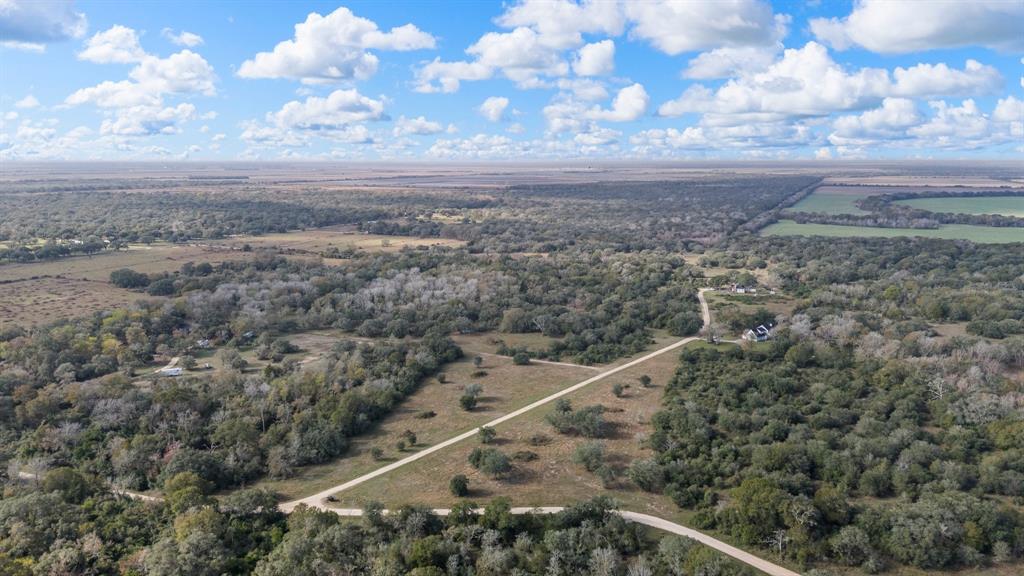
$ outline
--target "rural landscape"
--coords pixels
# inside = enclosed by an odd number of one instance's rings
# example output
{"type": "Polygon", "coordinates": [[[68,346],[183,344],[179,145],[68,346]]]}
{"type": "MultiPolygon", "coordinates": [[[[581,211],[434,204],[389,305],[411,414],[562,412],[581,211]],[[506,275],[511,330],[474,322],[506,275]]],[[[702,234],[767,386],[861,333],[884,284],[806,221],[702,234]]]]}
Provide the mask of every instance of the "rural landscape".
{"type": "Polygon", "coordinates": [[[1024,0],[346,0],[235,0],[0,0],[0,576],[1021,576],[1024,568],[1024,0]]]}
{"type": "Polygon", "coordinates": [[[830,573],[1017,573],[1024,539],[1024,253],[1015,233],[1024,229],[1024,173],[1012,165],[833,166],[774,165],[676,169],[656,163],[642,168],[651,181],[635,180],[633,165],[577,173],[571,168],[462,166],[447,188],[429,166],[392,167],[404,183],[353,166],[279,164],[256,175],[244,166],[210,164],[181,173],[154,165],[136,166],[137,175],[44,176],[44,165],[9,169],[1,186],[0,359],[8,490],[0,504],[5,570],[15,574],[67,562],[101,572],[178,573],[186,559],[229,573],[313,572],[341,561],[373,571],[388,563],[420,575],[456,566],[499,575],[511,570],[589,569],[597,562],[644,564],[665,574],[830,573]],[[968,210],[935,213],[949,201],[968,210]],[[822,226],[843,231],[823,241],[822,226]]]}

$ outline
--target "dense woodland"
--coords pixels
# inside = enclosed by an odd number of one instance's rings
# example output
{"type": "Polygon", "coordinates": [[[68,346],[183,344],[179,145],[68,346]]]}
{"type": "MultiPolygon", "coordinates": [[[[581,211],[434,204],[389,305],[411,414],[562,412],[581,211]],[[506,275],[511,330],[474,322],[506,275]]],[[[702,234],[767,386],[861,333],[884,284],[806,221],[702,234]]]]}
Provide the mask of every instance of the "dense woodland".
{"type": "MultiPolygon", "coordinates": [[[[79,189],[67,182],[8,184],[0,196],[0,258],[30,261],[127,242],[183,241],[347,223],[373,233],[459,238],[466,247],[321,255],[346,258],[330,265],[269,250],[225,264],[187,263],[168,275],[113,269],[111,283],[139,294],[137,305],[30,329],[11,325],[0,330],[0,472],[0,572],[15,574],[497,574],[713,575],[749,573],[686,539],[648,540],[597,500],[551,518],[510,516],[505,502],[495,502],[479,518],[464,507],[445,520],[417,508],[355,522],[308,510],[285,517],[275,512],[276,495],[242,488],[262,478],[288,478],[303,466],[330,461],[462,352],[450,337],[461,332],[535,333],[550,337],[550,346],[504,350],[521,362],[535,356],[589,364],[609,362],[645,350],[655,329],[683,337],[701,329],[697,288],[763,282],[796,299],[793,313],[727,312],[715,320],[733,332],[767,320],[781,323],[775,340],[755,346],[684,352],[647,441],[656,456],[630,465],[628,480],[695,512],[696,523],[760,553],[822,571],[842,565],[873,574],[906,565],[932,569],[1019,562],[1024,554],[1024,390],[1024,249],[935,240],[760,238],[752,232],[807,193],[820,177],[716,175],[687,181],[518,186],[491,190],[349,189],[290,182],[288,190],[242,179],[217,182],[96,180],[79,189]],[[327,328],[350,333],[313,367],[298,363],[290,335],[327,328]],[[226,368],[210,373],[191,371],[178,378],[139,376],[177,355],[193,362],[207,340],[226,368]],[[157,492],[165,501],[149,504],[113,495],[112,488],[157,492]],[[683,259],[683,251],[700,253],[699,265],[732,271],[710,279],[683,259]],[[241,351],[269,361],[265,370],[247,369],[241,351]]],[[[600,475],[602,407],[561,403],[546,416],[554,430],[582,437],[573,459],[600,475]]],[[[499,474],[501,449],[482,445],[472,466],[499,474]]]]}
{"type": "MultiPolygon", "coordinates": [[[[781,284],[807,295],[777,339],[758,349],[686,352],[670,386],[665,409],[655,419],[651,445],[659,452],[656,460],[639,463],[632,473],[649,490],[664,491],[681,507],[696,509],[701,526],[719,529],[750,545],[765,545],[801,562],[822,559],[876,573],[898,564],[934,569],[1006,562],[1024,552],[1024,423],[1021,412],[1021,381],[1010,377],[1024,369],[1024,337],[987,334],[941,337],[928,324],[970,320],[968,331],[991,324],[1018,330],[1024,313],[1024,251],[954,242],[838,240],[830,246],[803,241],[771,239],[755,250],[779,263],[776,273],[781,284]]],[[[733,255],[747,257],[751,248],[737,240],[733,255]]]]}

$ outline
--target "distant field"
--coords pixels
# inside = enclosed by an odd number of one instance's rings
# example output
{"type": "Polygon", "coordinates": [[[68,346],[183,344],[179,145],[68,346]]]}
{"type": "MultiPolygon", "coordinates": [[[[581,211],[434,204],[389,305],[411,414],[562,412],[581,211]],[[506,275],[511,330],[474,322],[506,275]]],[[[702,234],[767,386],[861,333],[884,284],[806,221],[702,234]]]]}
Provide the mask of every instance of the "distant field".
{"type": "Polygon", "coordinates": [[[91,256],[77,256],[51,261],[28,263],[0,264],[0,281],[32,278],[40,276],[63,276],[69,278],[108,282],[110,272],[122,268],[130,268],[139,272],[148,273],[172,272],[179,270],[184,263],[189,262],[199,263],[204,262],[214,263],[251,258],[253,255],[236,251],[214,251],[195,246],[159,243],[150,246],[134,245],[127,250],[102,252],[91,256]]]}
{"type": "Polygon", "coordinates": [[[869,196],[885,193],[886,191],[869,188],[834,186],[821,186],[810,195],[785,211],[792,212],[810,212],[830,214],[847,214],[862,215],[870,213],[857,207],[854,203],[869,196]]]}
{"type": "Polygon", "coordinates": [[[905,237],[921,237],[947,239],[961,239],[981,243],[1007,243],[1024,242],[1024,228],[1001,228],[982,226],[954,224],[944,225],[937,229],[904,229],[865,227],[807,223],[803,224],[790,220],[781,220],[760,230],[762,236],[790,236],[795,235],[808,236],[849,237],[880,237],[884,238],[905,237]]]}
{"type": "Polygon", "coordinates": [[[1024,196],[992,196],[990,197],[963,197],[927,198],[900,200],[894,203],[934,212],[965,214],[995,214],[1018,217],[1024,217],[1024,196]]]}
{"type": "Polygon", "coordinates": [[[921,187],[1011,187],[1015,188],[1024,186],[1024,181],[1011,179],[1006,180],[984,177],[933,176],[911,175],[889,175],[881,176],[830,177],[825,180],[826,183],[900,187],[908,186],[921,187]]]}
{"type": "Polygon", "coordinates": [[[73,317],[87,316],[95,312],[125,306],[141,299],[159,299],[144,294],[123,289],[101,282],[59,278],[41,278],[33,280],[17,281],[0,285],[0,328],[11,323],[23,326],[39,325],[73,317]]]}
{"type": "Polygon", "coordinates": [[[247,244],[254,248],[272,248],[302,252],[319,253],[331,248],[389,252],[397,251],[407,247],[411,248],[437,246],[454,247],[464,245],[464,241],[442,238],[427,238],[365,234],[355,232],[349,227],[342,226],[257,236],[231,238],[227,240],[212,242],[213,245],[238,248],[247,244]]]}

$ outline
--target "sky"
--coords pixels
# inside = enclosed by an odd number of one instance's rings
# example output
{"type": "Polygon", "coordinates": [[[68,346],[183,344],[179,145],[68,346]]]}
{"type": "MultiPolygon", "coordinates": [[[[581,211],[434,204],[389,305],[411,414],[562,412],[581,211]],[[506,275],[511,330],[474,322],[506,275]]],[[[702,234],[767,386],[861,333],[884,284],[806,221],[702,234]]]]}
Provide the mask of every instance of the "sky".
{"type": "Polygon", "coordinates": [[[461,1],[361,1],[345,2],[0,0],[0,160],[291,159],[340,160],[779,159],[1024,159],[1024,0],[829,0],[461,1]]]}

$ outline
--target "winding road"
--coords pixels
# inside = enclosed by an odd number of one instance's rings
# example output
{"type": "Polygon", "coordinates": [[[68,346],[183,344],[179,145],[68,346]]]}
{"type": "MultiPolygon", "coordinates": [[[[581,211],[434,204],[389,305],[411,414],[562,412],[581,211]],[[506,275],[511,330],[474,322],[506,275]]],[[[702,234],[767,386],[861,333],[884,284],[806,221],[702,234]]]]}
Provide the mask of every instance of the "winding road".
{"type": "MultiPolygon", "coordinates": [[[[361,476],[304,498],[282,503],[279,508],[286,513],[292,512],[297,506],[302,505],[333,512],[343,516],[362,516],[362,510],[331,508],[324,503],[327,497],[347,490],[374,479],[462,441],[475,437],[482,427],[494,427],[545,405],[610,376],[633,367],[699,339],[699,337],[687,337],[641,357],[614,367],[491,421],[361,476]]],[[[730,557],[772,576],[799,576],[798,573],[737,548],[704,533],[658,517],[631,511],[617,511],[621,516],[627,520],[693,539],[730,557]]],[[[562,511],[562,507],[517,508],[511,510],[513,514],[545,513],[550,514],[562,511]]],[[[698,299],[701,305],[704,327],[711,324],[710,310],[703,293],[709,289],[703,288],[698,291],[698,299]]],[[[435,514],[448,515],[450,509],[434,509],[435,514]]]]}
{"type": "MultiPolygon", "coordinates": [[[[736,560],[772,576],[799,576],[798,573],[747,552],[699,531],[655,516],[631,511],[620,510],[615,512],[630,521],[693,539],[736,560]]],[[[355,517],[363,515],[362,509],[341,509],[328,507],[324,501],[330,495],[347,490],[478,434],[480,426],[349,481],[304,498],[283,503],[278,507],[285,513],[290,513],[300,504],[346,516],[355,517]]],[[[643,363],[653,358],[681,347],[698,339],[698,337],[687,337],[627,363],[613,367],[592,377],[491,421],[481,426],[493,427],[547,404],[605,378],[643,363]]],[[[510,510],[512,514],[553,514],[563,511],[564,507],[515,507],[510,510]]],[[[160,501],[161,497],[113,488],[114,493],[130,498],[153,502],[160,501]]],[[[698,293],[705,327],[710,324],[710,310],[704,296],[705,289],[700,289],[698,293]]],[[[20,471],[17,475],[24,480],[37,480],[36,474],[20,471]]],[[[434,513],[443,516],[450,514],[450,509],[435,509],[434,513]]]]}

